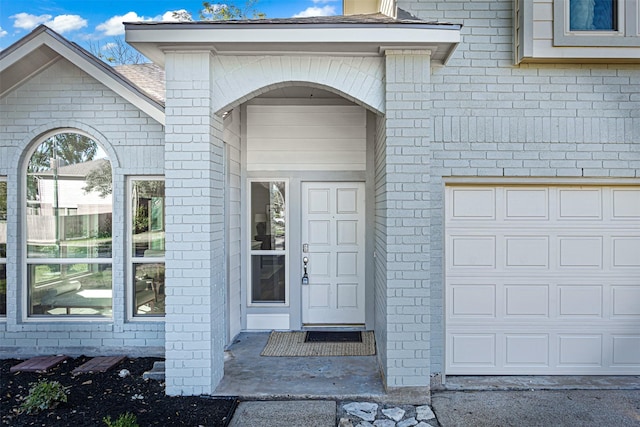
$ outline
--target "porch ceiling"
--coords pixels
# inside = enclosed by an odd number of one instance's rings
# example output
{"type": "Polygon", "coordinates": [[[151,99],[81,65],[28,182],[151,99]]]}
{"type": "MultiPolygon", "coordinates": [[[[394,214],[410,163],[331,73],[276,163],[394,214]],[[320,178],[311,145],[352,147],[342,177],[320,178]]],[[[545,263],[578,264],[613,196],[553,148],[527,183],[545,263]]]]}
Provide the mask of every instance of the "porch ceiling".
{"type": "Polygon", "coordinates": [[[452,24],[432,23],[421,21],[365,21],[358,23],[351,20],[346,22],[337,21],[333,22],[269,20],[264,22],[256,21],[236,21],[220,23],[198,22],[126,23],[126,41],[157,64],[164,64],[164,52],[174,50],[209,50],[217,54],[228,55],[300,54],[319,55],[379,56],[387,49],[410,49],[431,50],[433,62],[446,63],[460,41],[460,25],[452,24]]]}

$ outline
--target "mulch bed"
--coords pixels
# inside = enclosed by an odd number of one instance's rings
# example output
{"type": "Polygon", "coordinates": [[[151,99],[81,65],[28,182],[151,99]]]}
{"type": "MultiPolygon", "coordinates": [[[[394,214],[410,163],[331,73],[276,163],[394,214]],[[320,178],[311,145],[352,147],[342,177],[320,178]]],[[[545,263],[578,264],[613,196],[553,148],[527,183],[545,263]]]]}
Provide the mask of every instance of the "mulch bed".
{"type": "Polygon", "coordinates": [[[91,359],[85,356],[74,359],[69,359],[45,373],[23,372],[9,373],[10,368],[21,361],[10,359],[0,360],[0,414],[3,425],[18,426],[106,426],[102,419],[110,415],[113,422],[123,413],[130,412],[136,415],[139,426],[227,426],[238,402],[235,398],[183,397],[166,397],[163,382],[142,379],[142,374],[152,368],[154,362],[161,359],[148,358],[125,359],[112,370],[104,373],[91,373],[72,376],[71,371],[91,359]],[[68,402],[62,404],[53,410],[47,410],[35,415],[19,413],[18,409],[24,398],[28,395],[30,387],[41,379],[56,381],[69,388],[68,402]],[[122,379],[118,373],[124,368],[132,374],[122,379]]]}

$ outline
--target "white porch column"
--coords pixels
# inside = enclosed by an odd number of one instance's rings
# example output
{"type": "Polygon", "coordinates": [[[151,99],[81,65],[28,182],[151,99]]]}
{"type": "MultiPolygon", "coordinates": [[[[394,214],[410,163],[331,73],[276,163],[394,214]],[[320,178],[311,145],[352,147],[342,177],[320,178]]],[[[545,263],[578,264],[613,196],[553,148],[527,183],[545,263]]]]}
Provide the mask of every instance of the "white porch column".
{"type": "Polygon", "coordinates": [[[223,376],[223,360],[225,324],[224,247],[224,214],[222,119],[211,110],[213,86],[212,55],[207,51],[190,52],[166,52],[166,136],[165,159],[166,193],[166,392],[170,395],[190,395],[211,394],[223,376]]]}
{"type": "Polygon", "coordinates": [[[430,177],[430,51],[387,50],[386,55],[386,114],[383,126],[378,127],[387,137],[378,144],[376,157],[383,170],[377,173],[377,186],[384,185],[384,194],[376,194],[379,199],[376,209],[377,222],[383,226],[384,252],[378,256],[377,274],[382,273],[387,277],[384,284],[376,277],[377,292],[383,292],[384,297],[378,301],[386,301],[385,321],[378,321],[376,327],[386,328],[381,345],[381,356],[387,387],[390,391],[395,388],[414,388],[417,393],[428,393],[430,381],[430,276],[429,272],[430,254],[429,218],[430,200],[429,183],[430,177]]]}

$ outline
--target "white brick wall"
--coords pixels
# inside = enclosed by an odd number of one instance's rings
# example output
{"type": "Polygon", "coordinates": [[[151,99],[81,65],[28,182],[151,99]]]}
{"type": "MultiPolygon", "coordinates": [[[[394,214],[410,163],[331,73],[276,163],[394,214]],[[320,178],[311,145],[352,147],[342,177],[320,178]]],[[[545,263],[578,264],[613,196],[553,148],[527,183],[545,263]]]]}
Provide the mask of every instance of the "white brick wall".
{"type": "Polygon", "coordinates": [[[222,140],[223,121],[212,109],[213,97],[213,67],[210,52],[171,53],[166,55],[166,113],[165,180],[167,201],[166,214],[166,290],[167,294],[166,335],[166,392],[170,395],[188,395],[211,394],[223,375],[223,356],[226,331],[226,316],[225,309],[226,293],[225,278],[226,274],[224,220],[224,148],[222,140]]]}
{"type": "Polygon", "coordinates": [[[119,353],[161,356],[164,350],[164,324],[160,322],[129,322],[125,321],[126,306],[124,237],[125,229],[125,176],[131,174],[162,174],[164,130],[161,125],[94,79],[65,60],[60,60],[16,89],[0,98],[0,175],[6,175],[8,184],[8,314],[5,321],[0,321],[0,356],[64,353],[71,355],[101,355],[119,353]],[[23,322],[22,302],[24,293],[21,263],[16,265],[22,246],[19,236],[18,219],[22,213],[23,200],[17,194],[23,178],[20,172],[24,165],[26,152],[39,135],[57,128],[74,128],[85,132],[101,145],[110,156],[114,170],[114,204],[113,219],[114,257],[113,272],[114,312],[112,321],[63,323],[47,321],[23,322]]]}
{"type": "Polygon", "coordinates": [[[432,106],[431,223],[431,255],[430,270],[431,281],[432,359],[431,372],[442,372],[443,352],[443,304],[442,229],[443,177],[451,176],[640,178],[640,68],[636,65],[596,64],[547,64],[514,66],[512,62],[513,32],[511,0],[398,0],[398,6],[428,20],[440,20],[463,24],[462,41],[447,66],[432,70],[432,106]]]}
{"type": "Polygon", "coordinates": [[[380,326],[385,331],[384,341],[377,344],[381,351],[387,387],[429,387],[430,361],[430,317],[429,313],[430,277],[422,271],[430,256],[429,219],[430,199],[429,176],[431,123],[429,110],[421,108],[430,101],[430,53],[425,51],[390,51],[386,51],[386,113],[384,129],[386,133],[386,143],[378,144],[377,163],[377,188],[385,188],[375,192],[380,200],[376,200],[377,208],[376,235],[381,241],[376,246],[387,250],[377,255],[376,262],[384,264],[376,269],[376,274],[385,274],[376,278],[377,290],[383,293],[382,301],[378,300],[378,304],[386,304],[386,313],[378,312],[386,318],[380,326]]]}

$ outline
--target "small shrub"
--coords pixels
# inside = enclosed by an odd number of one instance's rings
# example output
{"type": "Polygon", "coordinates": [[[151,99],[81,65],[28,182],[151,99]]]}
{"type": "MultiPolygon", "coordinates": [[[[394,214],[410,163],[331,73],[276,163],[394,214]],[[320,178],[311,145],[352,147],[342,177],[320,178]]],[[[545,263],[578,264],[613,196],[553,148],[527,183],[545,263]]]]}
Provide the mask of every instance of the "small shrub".
{"type": "Polygon", "coordinates": [[[137,417],[133,414],[128,412],[120,415],[116,420],[117,421],[112,421],[110,416],[103,418],[103,422],[109,427],[139,427],[137,421],[137,417]]]}
{"type": "Polygon", "coordinates": [[[60,402],[67,402],[68,389],[63,386],[58,381],[51,381],[41,380],[29,389],[29,394],[21,405],[20,410],[30,414],[38,413],[43,410],[54,409],[60,402]]]}

